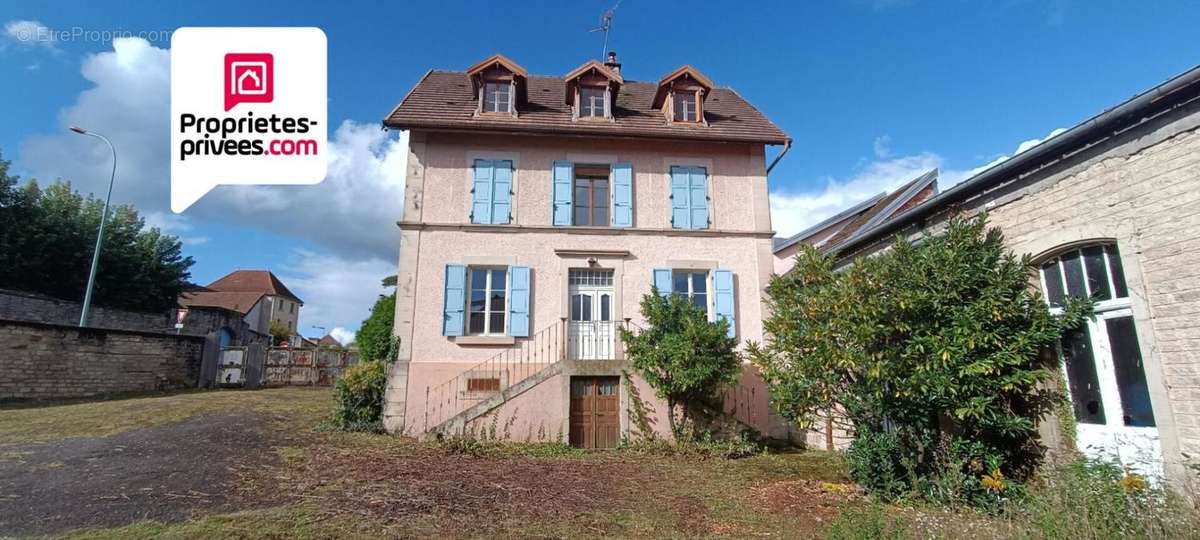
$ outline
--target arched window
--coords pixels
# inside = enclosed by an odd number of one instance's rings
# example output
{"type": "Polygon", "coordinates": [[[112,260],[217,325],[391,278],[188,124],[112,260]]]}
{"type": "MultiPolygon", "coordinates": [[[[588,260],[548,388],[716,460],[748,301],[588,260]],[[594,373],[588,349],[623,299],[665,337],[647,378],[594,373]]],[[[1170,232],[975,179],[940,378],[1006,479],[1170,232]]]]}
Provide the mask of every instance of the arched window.
{"type": "Polygon", "coordinates": [[[1155,424],[1144,366],[1133,317],[1129,291],[1118,248],[1115,243],[1101,243],[1070,249],[1059,254],[1040,264],[1040,279],[1045,298],[1053,312],[1060,311],[1068,297],[1089,297],[1094,301],[1094,318],[1062,338],[1060,348],[1076,420],[1080,425],[1082,435],[1091,425],[1112,434],[1125,428],[1153,428],[1155,424]]]}

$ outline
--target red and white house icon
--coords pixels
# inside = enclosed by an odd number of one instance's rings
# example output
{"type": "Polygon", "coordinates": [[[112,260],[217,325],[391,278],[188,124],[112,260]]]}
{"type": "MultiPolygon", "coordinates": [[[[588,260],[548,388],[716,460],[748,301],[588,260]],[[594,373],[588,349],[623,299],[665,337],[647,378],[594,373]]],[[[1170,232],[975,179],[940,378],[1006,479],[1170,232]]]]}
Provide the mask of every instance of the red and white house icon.
{"type": "Polygon", "coordinates": [[[269,103],[273,101],[274,93],[274,65],[273,55],[269,53],[227,53],[224,58],[224,110],[228,111],[239,103],[269,103]]]}

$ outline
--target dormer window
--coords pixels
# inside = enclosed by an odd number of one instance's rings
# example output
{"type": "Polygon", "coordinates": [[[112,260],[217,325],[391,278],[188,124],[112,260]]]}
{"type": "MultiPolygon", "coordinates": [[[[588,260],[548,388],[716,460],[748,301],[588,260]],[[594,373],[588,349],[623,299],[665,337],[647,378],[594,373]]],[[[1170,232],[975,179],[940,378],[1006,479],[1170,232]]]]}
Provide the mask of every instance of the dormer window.
{"type": "Polygon", "coordinates": [[[487,82],[484,86],[483,107],[482,105],[483,112],[492,113],[512,113],[512,106],[511,102],[512,94],[511,90],[512,84],[508,82],[487,82]]]}
{"type": "Polygon", "coordinates": [[[566,88],[566,103],[572,107],[574,120],[613,120],[613,101],[618,94],[619,88],[623,81],[619,73],[609,66],[591,59],[565,76],[566,88]]]}
{"type": "Polygon", "coordinates": [[[697,104],[697,93],[687,92],[675,92],[673,105],[674,109],[674,121],[679,122],[696,122],[699,120],[697,104]]]}
{"type": "Polygon", "coordinates": [[[601,87],[585,87],[580,89],[580,117],[604,118],[608,117],[607,92],[605,88],[601,87]]]}
{"type": "Polygon", "coordinates": [[[706,77],[690,66],[685,65],[661,79],[652,104],[653,108],[661,110],[665,118],[671,123],[707,125],[704,119],[704,100],[713,88],[713,83],[706,77]]]}
{"type": "Polygon", "coordinates": [[[524,94],[526,86],[527,72],[520,66],[501,55],[496,54],[471,67],[467,72],[473,84],[477,103],[476,116],[517,116],[520,104],[524,103],[524,94]]]}

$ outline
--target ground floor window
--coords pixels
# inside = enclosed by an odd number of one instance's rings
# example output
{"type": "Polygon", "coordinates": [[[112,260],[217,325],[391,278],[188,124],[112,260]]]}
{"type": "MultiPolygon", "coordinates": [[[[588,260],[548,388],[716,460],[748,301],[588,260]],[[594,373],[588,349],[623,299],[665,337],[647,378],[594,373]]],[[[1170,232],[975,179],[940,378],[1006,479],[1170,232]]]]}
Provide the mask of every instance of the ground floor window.
{"type": "Polygon", "coordinates": [[[468,271],[469,284],[468,315],[468,335],[502,335],[506,332],[507,298],[507,268],[499,267],[470,267],[468,271]]]}
{"type": "Polygon", "coordinates": [[[672,275],[672,292],[688,299],[695,305],[707,314],[709,314],[708,272],[691,270],[673,270],[672,275]]]}

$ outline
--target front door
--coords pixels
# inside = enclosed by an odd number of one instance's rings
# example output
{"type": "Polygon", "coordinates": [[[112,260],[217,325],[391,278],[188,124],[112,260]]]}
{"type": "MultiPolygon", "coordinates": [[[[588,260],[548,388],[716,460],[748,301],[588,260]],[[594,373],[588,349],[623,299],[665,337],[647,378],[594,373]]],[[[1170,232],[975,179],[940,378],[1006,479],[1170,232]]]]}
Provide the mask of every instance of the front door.
{"type": "Polygon", "coordinates": [[[614,376],[608,377],[571,377],[569,442],[572,446],[588,449],[613,448],[617,445],[619,427],[619,400],[618,396],[619,378],[614,376]]]}
{"type": "Polygon", "coordinates": [[[569,313],[568,344],[571,359],[594,360],[614,359],[615,329],[613,318],[614,299],[613,272],[609,270],[571,270],[569,274],[569,313]]]}

